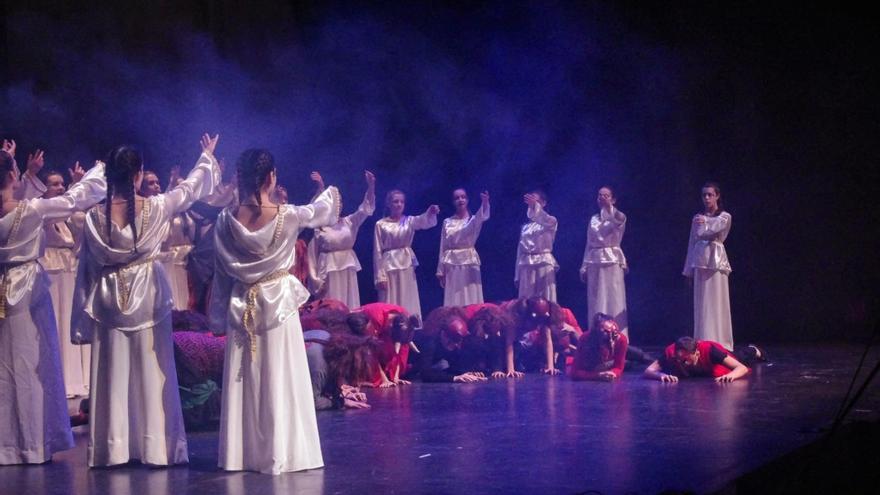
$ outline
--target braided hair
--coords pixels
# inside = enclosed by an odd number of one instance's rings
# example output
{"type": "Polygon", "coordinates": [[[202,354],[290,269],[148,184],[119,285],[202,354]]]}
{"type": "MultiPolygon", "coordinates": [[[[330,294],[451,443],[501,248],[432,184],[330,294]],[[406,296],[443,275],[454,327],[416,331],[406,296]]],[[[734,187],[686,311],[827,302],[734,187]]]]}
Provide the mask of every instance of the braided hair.
{"type": "Polygon", "coordinates": [[[276,167],[273,155],[268,150],[262,149],[252,148],[244,151],[237,161],[237,172],[239,195],[239,202],[241,203],[247,198],[254,194],[256,204],[261,205],[261,198],[259,191],[269,174],[274,171],[276,167]]]}
{"type": "MultiPolygon", "coordinates": [[[[0,188],[6,187],[7,176],[13,169],[16,165],[14,158],[8,153],[4,151],[0,150],[0,188]]],[[[1,205],[4,199],[0,194],[0,203],[1,205]]]]}
{"type": "Polygon", "coordinates": [[[105,176],[107,184],[107,195],[105,203],[107,245],[112,246],[112,232],[111,211],[112,197],[117,194],[127,200],[127,209],[126,218],[132,230],[133,240],[133,251],[137,252],[138,234],[135,219],[135,201],[136,197],[134,183],[135,177],[142,169],[143,160],[139,152],[127,145],[123,145],[116,148],[109,153],[106,161],[105,176]]]}

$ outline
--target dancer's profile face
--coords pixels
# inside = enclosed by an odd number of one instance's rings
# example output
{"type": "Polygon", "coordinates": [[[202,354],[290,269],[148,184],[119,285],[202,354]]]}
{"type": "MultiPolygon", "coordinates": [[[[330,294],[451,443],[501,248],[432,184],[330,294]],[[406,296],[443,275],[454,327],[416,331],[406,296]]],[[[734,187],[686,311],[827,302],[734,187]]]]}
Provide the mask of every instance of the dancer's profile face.
{"type": "Polygon", "coordinates": [[[159,180],[157,176],[153,173],[144,173],[140,188],[140,194],[143,196],[148,197],[157,195],[161,192],[161,188],[159,180]]]}
{"type": "Polygon", "coordinates": [[[676,350],[676,359],[683,365],[689,366],[693,366],[697,364],[699,357],[699,350],[691,353],[683,349],[676,350]]]}
{"type": "Polygon", "coordinates": [[[393,194],[389,203],[389,209],[392,216],[401,216],[405,207],[405,196],[400,193],[393,194]]]}

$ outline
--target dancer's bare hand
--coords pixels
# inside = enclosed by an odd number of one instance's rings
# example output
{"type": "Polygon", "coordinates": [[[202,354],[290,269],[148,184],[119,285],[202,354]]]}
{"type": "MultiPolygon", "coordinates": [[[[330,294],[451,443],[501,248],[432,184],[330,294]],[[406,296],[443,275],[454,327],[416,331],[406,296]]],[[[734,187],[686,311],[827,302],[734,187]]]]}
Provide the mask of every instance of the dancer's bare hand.
{"type": "Polygon", "coordinates": [[[68,169],[71,180],[71,184],[79,182],[85,174],[85,170],[81,166],[79,161],[76,161],[73,167],[68,169]]]}
{"type": "Polygon", "coordinates": [[[661,374],[660,379],[661,382],[666,383],[676,383],[680,380],[676,376],[668,374],[661,374]]]}
{"type": "Polygon", "coordinates": [[[27,159],[26,169],[29,174],[33,176],[36,176],[44,166],[44,153],[41,149],[37,149],[32,153],[28,155],[28,161],[27,159]]]}
{"type": "Polygon", "coordinates": [[[212,137],[206,132],[202,137],[200,141],[203,152],[213,155],[216,148],[217,143],[219,139],[219,133],[212,137]]]}
{"type": "Polygon", "coordinates": [[[541,373],[546,374],[550,376],[554,376],[562,374],[560,370],[555,368],[543,368],[542,370],[541,368],[541,373]]]}

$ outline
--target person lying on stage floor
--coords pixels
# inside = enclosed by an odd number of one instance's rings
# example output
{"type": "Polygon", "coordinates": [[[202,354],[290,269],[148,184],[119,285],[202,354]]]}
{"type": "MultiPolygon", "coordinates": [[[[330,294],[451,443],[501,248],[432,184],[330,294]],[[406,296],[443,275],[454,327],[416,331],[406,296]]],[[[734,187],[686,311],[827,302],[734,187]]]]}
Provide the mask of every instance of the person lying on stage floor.
{"type": "Polygon", "coordinates": [[[502,304],[502,307],[508,308],[515,320],[516,335],[519,339],[513,347],[519,347],[519,366],[527,371],[534,370],[553,376],[561,374],[567,357],[574,352],[574,344],[582,333],[570,311],[566,311],[557,304],[538,296],[522,298],[502,304]]]}
{"type": "MultiPolygon", "coordinates": [[[[316,410],[340,409],[344,408],[357,409],[365,409],[370,407],[366,396],[355,384],[371,379],[373,375],[374,361],[369,338],[352,335],[346,331],[316,329],[303,332],[316,410]]],[[[346,322],[343,315],[342,323],[346,322]]]]}
{"type": "Polygon", "coordinates": [[[515,370],[514,345],[516,338],[516,330],[514,320],[508,311],[495,304],[487,303],[468,305],[463,308],[469,335],[466,345],[474,357],[475,369],[488,375],[495,379],[504,378],[522,378],[525,374],[515,370]]]}
{"type": "Polygon", "coordinates": [[[381,341],[377,355],[379,364],[374,378],[371,383],[362,385],[384,388],[399,385],[407,385],[412,382],[402,379],[407,370],[409,351],[411,347],[412,334],[415,329],[421,326],[421,322],[417,316],[411,315],[401,306],[385,303],[371,303],[354,310],[348,320],[354,334],[377,337],[381,341]]]}
{"type": "Polygon", "coordinates": [[[581,336],[578,342],[572,369],[572,379],[576,381],[594,380],[605,381],[612,381],[621,377],[625,367],[631,367],[636,364],[653,362],[652,358],[646,353],[640,349],[630,345],[627,337],[613,318],[607,314],[597,313],[594,318],[592,328],[581,336]]]}
{"type": "Polygon", "coordinates": [[[644,373],[645,377],[663,382],[676,383],[680,378],[701,377],[713,377],[717,383],[731,382],[743,377],[749,373],[749,368],[739,360],[729,351],[716,342],[708,341],[699,341],[689,337],[681,337],[674,343],[667,346],[662,357],[648,366],[644,373]]]}
{"type": "Polygon", "coordinates": [[[485,374],[476,370],[477,363],[472,348],[468,346],[470,339],[464,311],[461,307],[441,307],[432,311],[426,319],[423,331],[416,333],[414,341],[418,349],[418,354],[411,373],[406,376],[411,378],[419,377],[424,382],[457,382],[466,383],[486,381],[485,374]]]}

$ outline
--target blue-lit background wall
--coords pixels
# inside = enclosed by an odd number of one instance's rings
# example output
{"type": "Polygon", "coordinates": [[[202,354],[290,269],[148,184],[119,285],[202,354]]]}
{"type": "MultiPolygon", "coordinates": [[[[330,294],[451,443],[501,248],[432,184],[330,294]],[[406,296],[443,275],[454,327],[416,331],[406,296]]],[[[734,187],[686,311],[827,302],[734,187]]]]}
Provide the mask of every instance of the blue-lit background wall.
{"type": "MultiPolygon", "coordinates": [[[[140,147],[148,167],[165,175],[172,164],[191,165],[198,154],[198,137],[205,131],[222,134],[218,154],[232,164],[244,147],[269,147],[281,164],[280,177],[295,203],[306,201],[313,191],[307,175],[314,169],[342,189],[347,213],[355,208],[363,195],[362,169],[377,173],[379,202],[391,187],[406,190],[408,213],[419,213],[434,202],[449,216],[451,189],[466,186],[475,209],[482,189],[491,191],[493,211],[479,242],[487,300],[514,298],[513,269],[519,227],[526,219],[521,194],[538,187],[550,194],[549,211],[558,217],[559,301],[585,319],[586,289],[577,276],[598,187],[611,184],[629,221],[623,245],[631,266],[627,281],[631,335],[636,343],[661,343],[692,330],[692,295],[681,274],[691,216],[700,208],[699,188],[706,179],[719,181],[734,224],[727,245],[734,270],[730,280],[736,341],[858,340],[867,334],[877,280],[878,76],[872,50],[880,39],[870,17],[861,12],[771,8],[758,3],[735,5],[541,2],[452,5],[425,2],[313,5],[256,1],[246,5],[166,2],[151,6],[57,6],[50,2],[3,6],[2,75],[3,94],[0,135],[18,140],[20,163],[30,149],[44,148],[49,166],[66,167],[75,160],[92,161],[123,141],[140,147]]],[[[417,234],[414,247],[422,266],[417,270],[424,312],[442,303],[442,291],[434,279],[440,235],[437,228],[417,234]]],[[[356,247],[364,268],[360,278],[363,300],[372,301],[372,227],[381,210],[363,227],[356,247]]]]}

